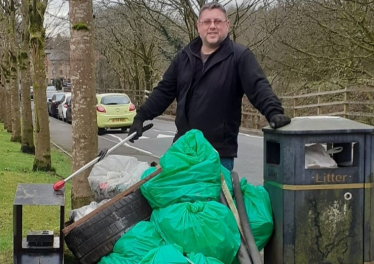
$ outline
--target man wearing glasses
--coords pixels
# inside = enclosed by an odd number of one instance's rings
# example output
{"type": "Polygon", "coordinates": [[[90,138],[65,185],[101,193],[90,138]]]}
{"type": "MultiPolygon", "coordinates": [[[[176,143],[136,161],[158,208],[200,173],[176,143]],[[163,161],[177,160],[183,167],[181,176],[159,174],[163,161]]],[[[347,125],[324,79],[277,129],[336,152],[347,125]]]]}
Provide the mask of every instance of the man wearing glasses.
{"type": "Polygon", "coordinates": [[[232,170],[234,165],[234,159],[237,155],[238,145],[237,141],[241,119],[241,109],[242,99],[244,92],[251,102],[267,119],[274,129],[290,124],[291,119],[286,116],[280,102],[273,92],[260,66],[256,60],[253,53],[245,47],[231,41],[228,34],[230,24],[224,7],[218,3],[212,2],[203,6],[200,11],[197,26],[199,37],[195,39],[178,53],[165,73],[162,79],[146,101],[138,110],[129,134],[137,132],[134,140],[142,135],[143,122],[154,118],[162,114],[173,101],[177,99],[177,110],[175,120],[177,131],[174,141],[191,129],[198,129],[202,131],[205,137],[220,154],[221,162],[227,169],[232,170]]]}

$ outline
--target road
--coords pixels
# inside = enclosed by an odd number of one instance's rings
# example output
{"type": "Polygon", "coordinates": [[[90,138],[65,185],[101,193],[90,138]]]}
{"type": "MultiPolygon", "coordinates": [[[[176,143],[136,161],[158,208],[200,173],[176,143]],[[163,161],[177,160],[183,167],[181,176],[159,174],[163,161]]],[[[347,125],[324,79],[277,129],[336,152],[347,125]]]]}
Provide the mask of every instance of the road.
{"type": "MultiPolygon", "coordinates": [[[[142,137],[133,143],[129,143],[118,148],[113,154],[118,154],[135,157],[139,160],[148,162],[157,161],[165,153],[172,143],[172,140],[175,134],[176,128],[174,122],[160,118],[151,121],[154,125],[152,129],[144,133],[142,137]]],[[[263,166],[263,137],[243,133],[239,133],[239,151],[237,160],[235,158],[234,170],[238,173],[240,178],[245,177],[251,183],[257,185],[262,184],[263,166]]],[[[50,117],[50,125],[51,141],[70,154],[72,150],[72,126],[57,119],[50,117]]],[[[99,150],[104,149],[108,149],[112,147],[120,141],[127,137],[127,133],[124,133],[119,130],[109,130],[104,136],[98,136],[99,150]]]]}

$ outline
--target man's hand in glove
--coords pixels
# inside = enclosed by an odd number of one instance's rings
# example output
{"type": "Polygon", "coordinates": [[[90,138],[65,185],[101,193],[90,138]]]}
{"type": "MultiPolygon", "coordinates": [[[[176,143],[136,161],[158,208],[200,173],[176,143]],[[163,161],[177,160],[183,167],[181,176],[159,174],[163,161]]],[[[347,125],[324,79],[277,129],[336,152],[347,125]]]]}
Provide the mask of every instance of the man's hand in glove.
{"type": "Polygon", "coordinates": [[[129,131],[128,135],[130,135],[135,132],[136,132],[136,135],[129,141],[133,143],[134,143],[134,140],[136,140],[140,137],[142,136],[143,130],[142,132],[143,126],[143,121],[140,119],[134,118],[133,124],[132,125],[129,131]]]}
{"type": "Polygon", "coordinates": [[[289,124],[291,121],[291,119],[287,116],[283,114],[274,114],[270,119],[269,123],[271,127],[272,128],[274,129],[282,127],[289,124]]]}

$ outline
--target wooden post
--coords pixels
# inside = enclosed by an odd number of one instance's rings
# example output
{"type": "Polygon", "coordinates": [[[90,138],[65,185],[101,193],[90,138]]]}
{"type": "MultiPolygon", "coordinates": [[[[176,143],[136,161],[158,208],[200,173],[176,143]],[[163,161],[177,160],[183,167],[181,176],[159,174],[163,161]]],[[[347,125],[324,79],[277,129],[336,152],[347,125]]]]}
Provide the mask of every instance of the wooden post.
{"type": "MultiPolygon", "coordinates": [[[[321,101],[321,97],[319,93],[318,98],[318,104],[317,111],[317,115],[321,115],[321,109],[320,105],[321,101]]],[[[321,91],[320,87],[318,87],[318,93],[322,92],[321,91]]]]}
{"type": "Polygon", "coordinates": [[[344,107],[343,111],[344,113],[344,118],[347,118],[348,116],[348,114],[347,114],[349,110],[348,107],[348,101],[349,99],[348,90],[346,86],[344,96],[344,107]]]}

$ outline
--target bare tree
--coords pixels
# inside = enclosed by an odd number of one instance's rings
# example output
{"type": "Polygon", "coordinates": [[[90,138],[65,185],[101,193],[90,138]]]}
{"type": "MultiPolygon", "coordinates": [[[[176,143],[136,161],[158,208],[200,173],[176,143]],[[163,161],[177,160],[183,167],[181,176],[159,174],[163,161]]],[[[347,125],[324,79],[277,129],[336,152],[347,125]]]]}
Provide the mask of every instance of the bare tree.
{"type": "Polygon", "coordinates": [[[25,153],[35,154],[34,137],[33,131],[32,116],[31,102],[30,95],[30,89],[31,79],[30,72],[31,72],[29,55],[30,51],[30,46],[29,19],[29,0],[22,0],[22,4],[21,13],[22,17],[21,28],[21,46],[18,57],[21,80],[22,123],[22,138],[21,151],[25,153]]]}
{"type": "Polygon", "coordinates": [[[21,142],[21,132],[20,113],[20,109],[18,77],[18,73],[17,56],[18,50],[16,46],[15,27],[15,19],[16,19],[15,15],[16,9],[14,0],[9,0],[8,18],[9,20],[9,47],[10,69],[10,82],[11,104],[11,110],[12,130],[11,141],[16,142],[21,142]]]}
{"type": "Polygon", "coordinates": [[[49,119],[46,106],[47,99],[46,94],[46,85],[45,81],[46,77],[45,68],[45,30],[43,26],[44,16],[47,4],[47,0],[33,0],[29,13],[30,48],[32,67],[32,76],[34,92],[35,127],[35,156],[33,170],[51,170],[50,141],[49,119]]]}
{"type": "MultiPolygon", "coordinates": [[[[72,83],[73,143],[73,147],[72,151],[73,157],[73,171],[75,171],[96,157],[98,149],[98,144],[96,115],[95,104],[96,106],[95,88],[94,67],[95,69],[93,42],[93,11],[92,0],[82,0],[80,1],[71,1],[69,14],[71,23],[70,54],[71,77],[72,83]]],[[[78,208],[89,203],[93,197],[87,180],[89,173],[88,169],[77,177],[73,178],[72,191],[72,208],[78,208]]]]}

